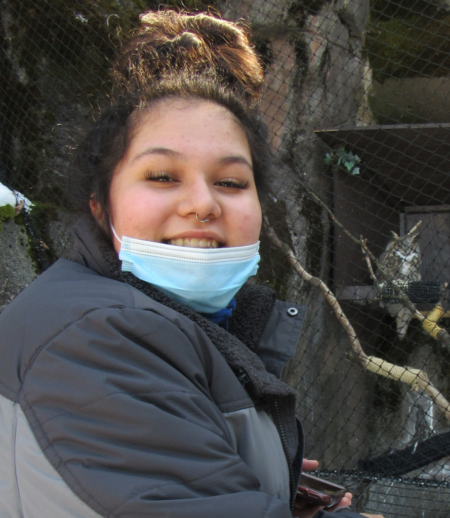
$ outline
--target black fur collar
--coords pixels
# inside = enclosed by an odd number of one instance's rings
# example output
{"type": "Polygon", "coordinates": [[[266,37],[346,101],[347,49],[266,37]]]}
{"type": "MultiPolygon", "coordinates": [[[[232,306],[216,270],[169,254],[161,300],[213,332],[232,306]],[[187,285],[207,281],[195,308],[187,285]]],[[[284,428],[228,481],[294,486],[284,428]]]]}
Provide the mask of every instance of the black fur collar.
{"type": "MultiPolygon", "coordinates": [[[[248,284],[243,287],[236,296],[237,307],[229,321],[229,332],[182,304],[168,297],[150,284],[137,278],[133,274],[121,271],[121,263],[109,241],[91,225],[83,224],[76,234],[82,229],[81,236],[84,243],[89,243],[89,253],[93,255],[97,264],[100,255],[104,263],[103,271],[107,271],[110,277],[130,285],[137,289],[154,300],[182,314],[197,324],[206,334],[236,374],[256,403],[260,403],[270,396],[286,396],[295,397],[295,392],[292,388],[272,374],[267,372],[263,363],[255,352],[258,346],[271,312],[275,303],[275,295],[273,291],[266,287],[248,284]],[[96,243],[98,250],[91,250],[96,243]]],[[[84,261],[89,266],[89,259],[84,261]]]]}

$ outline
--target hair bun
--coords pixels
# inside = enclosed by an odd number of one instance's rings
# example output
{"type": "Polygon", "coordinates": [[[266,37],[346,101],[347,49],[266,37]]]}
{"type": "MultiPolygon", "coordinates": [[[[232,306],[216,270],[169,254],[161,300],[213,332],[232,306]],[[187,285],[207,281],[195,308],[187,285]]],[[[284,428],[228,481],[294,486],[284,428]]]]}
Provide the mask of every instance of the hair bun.
{"type": "Polygon", "coordinates": [[[182,49],[188,51],[194,49],[203,44],[203,42],[198,36],[191,32],[188,31],[181,34],[182,35],[175,36],[172,40],[167,42],[166,44],[168,48],[178,49],[182,49]]]}
{"type": "Polygon", "coordinates": [[[262,67],[258,57],[250,44],[246,31],[236,24],[205,13],[195,14],[182,13],[171,10],[162,10],[141,15],[141,26],[124,46],[115,64],[113,71],[118,88],[130,89],[135,82],[137,88],[157,83],[163,79],[176,74],[194,74],[217,78],[225,89],[231,89],[252,104],[258,102],[261,95],[264,77],[262,67]]]}
{"type": "Polygon", "coordinates": [[[161,41],[155,41],[155,50],[158,55],[158,58],[165,58],[171,61],[178,55],[194,50],[198,47],[203,44],[202,40],[194,34],[190,32],[185,32],[172,38],[162,38],[161,41]]]}

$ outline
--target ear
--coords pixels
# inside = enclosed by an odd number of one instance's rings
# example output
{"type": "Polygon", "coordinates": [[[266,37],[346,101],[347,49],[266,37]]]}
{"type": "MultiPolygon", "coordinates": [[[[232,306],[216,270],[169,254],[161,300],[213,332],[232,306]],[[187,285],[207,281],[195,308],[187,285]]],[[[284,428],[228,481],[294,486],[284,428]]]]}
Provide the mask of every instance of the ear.
{"type": "Polygon", "coordinates": [[[103,210],[99,201],[97,200],[96,199],[94,194],[92,194],[89,202],[90,206],[91,212],[96,221],[101,225],[104,223],[104,215],[103,210]]]}

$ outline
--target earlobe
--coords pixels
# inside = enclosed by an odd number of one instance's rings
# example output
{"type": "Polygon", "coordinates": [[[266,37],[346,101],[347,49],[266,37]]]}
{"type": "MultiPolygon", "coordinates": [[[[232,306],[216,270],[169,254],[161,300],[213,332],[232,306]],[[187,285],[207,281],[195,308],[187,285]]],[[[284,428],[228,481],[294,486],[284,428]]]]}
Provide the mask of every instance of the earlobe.
{"type": "Polygon", "coordinates": [[[104,216],[102,208],[99,202],[95,199],[94,195],[92,195],[89,202],[91,212],[96,221],[100,224],[103,224],[104,220],[104,216]]]}

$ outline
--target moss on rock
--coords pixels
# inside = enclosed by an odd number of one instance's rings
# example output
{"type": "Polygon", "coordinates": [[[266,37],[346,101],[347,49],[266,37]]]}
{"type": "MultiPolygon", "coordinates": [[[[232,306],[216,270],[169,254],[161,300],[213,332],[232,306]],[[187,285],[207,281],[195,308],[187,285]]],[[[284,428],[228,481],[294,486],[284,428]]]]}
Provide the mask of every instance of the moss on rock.
{"type": "Polygon", "coordinates": [[[412,13],[433,16],[439,12],[440,10],[439,2],[430,2],[430,0],[370,0],[371,15],[373,19],[386,21],[393,19],[405,19],[411,16],[412,13]]]}
{"type": "Polygon", "coordinates": [[[0,206],[0,233],[3,229],[3,221],[6,221],[14,218],[15,216],[15,210],[11,205],[7,204],[8,205],[0,206]]]}
{"type": "Polygon", "coordinates": [[[390,77],[400,78],[409,77],[438,77],[449,76],[450,69],[450,16],[439,14],[432,16],[412,13],[409,17],[400,19],[396,18],[385,20],[372,20],[368,27],[365,49],[368,55],[375,79],[381,82],[390,77]]]}

